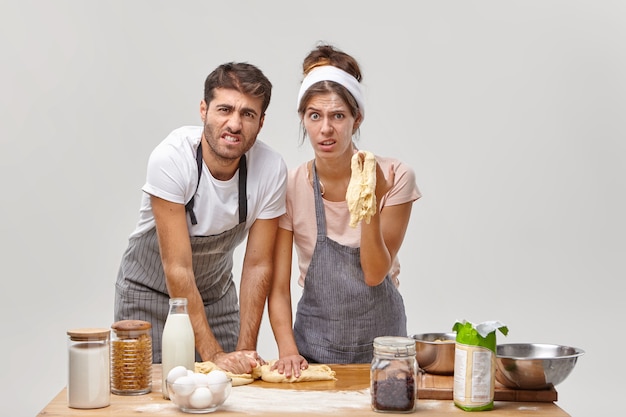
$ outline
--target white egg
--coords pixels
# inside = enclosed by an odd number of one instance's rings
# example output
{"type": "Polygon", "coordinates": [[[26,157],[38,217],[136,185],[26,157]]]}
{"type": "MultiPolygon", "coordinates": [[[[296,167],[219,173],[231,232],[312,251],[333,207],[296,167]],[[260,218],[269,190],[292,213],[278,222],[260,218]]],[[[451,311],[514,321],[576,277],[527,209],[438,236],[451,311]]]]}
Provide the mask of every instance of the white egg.
{"type": "Polygon", "coordinates": [[[191,375],[191,377],[194,381],[196,385],[196,387],[202,386],[206,387],[207,386],[209,382],[209,378],[207,374],[201,373],[195,373],[191,375]]]}
{"type": "Polygon", "coordinates": [[[187,370],[184,366],[180,365],[175,367],[171,369],[167,375],[167,382],[172,383],[177,379],[182,376],[186,376],[187,374],[187,370]]]}
{"type": "Polygon", "coordinates": [[[222,404],[226,399],[227,395],[225,389],[226,388],[225,384],[217,384],[209,387],[213,396],[213,403],[216,404],[222,404]]]}
{"type": "Polygon", "coordinates": [[[209,381],[209,387],[213,395],[215,403],[220,403],[224,402],[229,393],[228,389],[229,387],[230,379],[223,371],[219,370],[213,370],[207,374],[209,381]]]}
{"type": "Polygon", "coordinates": [[[197,409],[201,409],[209,407],[213,402],[213,396],[210,390],[206,387],[197,387],[194,391],[189,398],[189,403],[191,407],[197,409]]]}
{"type": "Polygon", "coordinates": [[[172,389],[177,396],[186,396],[192,393],[196,386],[195,382],[193,378],[189,376],[182,376],[177,378],[172,385],[172,389]]]}
{"type": "Polygon", "coordinates": [[[221,383],[225,382],[229,380],[229,378],[225,372],[220,370],[214,370],[210,371],[207,375],[209,384],[214,384],[221,383]]]}

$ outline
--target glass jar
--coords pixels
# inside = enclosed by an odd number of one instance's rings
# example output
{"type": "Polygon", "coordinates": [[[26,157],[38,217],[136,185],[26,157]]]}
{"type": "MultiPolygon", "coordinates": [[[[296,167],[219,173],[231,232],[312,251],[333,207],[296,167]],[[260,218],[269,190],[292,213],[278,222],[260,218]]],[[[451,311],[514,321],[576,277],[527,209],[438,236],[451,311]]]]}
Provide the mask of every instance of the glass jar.
{"type": "Polygon", "coordinates": [[[88,409],[105,407],[110,405],[110,348],[109,344],[110,336],[110,330],[97,328],[81,328],[67,331],[68,338],[68,375],[67,392],[68,406],[72,408],[88,409]]]}
{"type": "Polygon", "coordinates": [[[111,393],[119,395],[139,395],[151,392],[152,386],[152,351],[151,324],[145,321],[137,320],[123,320],[112,324],[111,351],[111,393]]]}
{"type": "Polygon", "coordinates": [[[418,368],[416,358],[415,343],[413,339],[405,337],[385,336],[375,338],[373,343],[374,353],[373,359],[371,364],[370,377],[371,405],[373,410],[377,412],[406,413],[414,412],[416,408],[417,390],[417,372],[418,368]]]}

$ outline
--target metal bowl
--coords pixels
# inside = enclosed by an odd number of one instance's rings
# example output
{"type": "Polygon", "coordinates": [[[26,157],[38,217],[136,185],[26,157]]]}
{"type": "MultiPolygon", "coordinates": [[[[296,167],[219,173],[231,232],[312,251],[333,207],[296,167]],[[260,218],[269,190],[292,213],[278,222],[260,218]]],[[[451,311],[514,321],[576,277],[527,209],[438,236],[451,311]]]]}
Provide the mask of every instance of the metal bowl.
{"type": "Polygon", "coordinates": [[[520,343],[502,344],[496,346],[496,370],[495,377],[498,382],[507,387],[517,389],[529,389],[533,390],[544,389],[555,386],[565,380],[573,369],[579,357],[585,353],[582,349],[567,346],[552,344],[520,343]]]}
{"type": "Polygon", "coordinates": [[[429,333],[415,334],[410,336],[416,341],[416,357],[419,367],[427,373],[442,375],[453,375],[454,371],[455,344],[456,336],[456,332],[448,333],[429,333]]]}

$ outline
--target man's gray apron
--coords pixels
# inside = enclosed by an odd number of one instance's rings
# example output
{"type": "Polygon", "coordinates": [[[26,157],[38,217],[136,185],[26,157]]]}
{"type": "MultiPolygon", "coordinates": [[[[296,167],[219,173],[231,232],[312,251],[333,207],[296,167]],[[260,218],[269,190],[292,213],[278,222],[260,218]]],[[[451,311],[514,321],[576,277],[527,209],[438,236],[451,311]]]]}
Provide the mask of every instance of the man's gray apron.
{"type": "MultiPolygon", "coordinates": [[[[193,268],[197,286],[204,302],[205,313],[212,331],[218,341],[226,352],[234,351],[239,337],[239,307],[236,287],[232,279],[233,253],[235,249],[246,237],[245,223],[247,215],[246,186],[247,173],[245,155],[242,155],[239,167],[239,225],[218,235],[206,236],[191,236],[193,268]]],[[[156,227],[145,234],[131,238],[122,260],[116,283],[115,308],[115,320],[137,319],[151,322],[153,363],[161,363],[161,344],[163,328],[169,311],[169,298],[159,248],[156,227]]],[[[202,165],[200,145],[198,148],[200,173],[202,165]]],[[[191,210],[190,215],[194,222],[196,217],[191,210]]],[[[200,357],[196,353],[196,360],[201,361],[200,357]]]]}
{"type": "Polygon", "coordinates": [[[325,212],[316,171],[313,163],[313,180],[317,229],[317,241],[307,273],[302,296],[298,304],[294,329],[295,338],[300,354],[313,363],[370,363],[373,356],[373,339],[378,336],[406,336],[406,318],[403,300],[401,295],[388,275],[380,285],[372,287],[366,284],[360,262],[360,248],[354,248],[342,245],[327,237],[325,212]]]}

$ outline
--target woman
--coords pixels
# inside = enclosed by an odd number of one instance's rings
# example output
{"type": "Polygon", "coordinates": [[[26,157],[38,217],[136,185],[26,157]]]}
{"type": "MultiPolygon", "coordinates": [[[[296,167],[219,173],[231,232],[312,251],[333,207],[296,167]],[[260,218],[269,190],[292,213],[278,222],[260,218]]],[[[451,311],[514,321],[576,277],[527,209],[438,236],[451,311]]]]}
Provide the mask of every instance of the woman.
{"type": "Polygon", "coordinates": [[[298,96],[298,112],[303,126],[304,138],[308,136],[316,156],[289,173],[287,193],[287,213],[280,218],[275,254],[275,272],[268,302],[270,320],[279,350],[279,358],[272,367],[287,376],[296,376],[311,363],[366,363],[372,360],[372,340],[378,336],[406,336],[406,317],[402,298],[397,289],[398,281],[389,271],[397,269],[396,256],[402,244],[410,217],[413,202],[421,196],[412,169],[398,160],[376,156],[376,215],[351,228],[346,195],[351,176],[351,160],[357,149],[353,139],[364,119],[364,101],[360,86],[361,74],[359,66],[353,57],[329,45],[319,45],[303,61],[304,78],[298,96]],[[293,331],[290,286],[293,245],[298,255],[300,275],[298,282],[304,289],[297,310],[293,331]]]}

